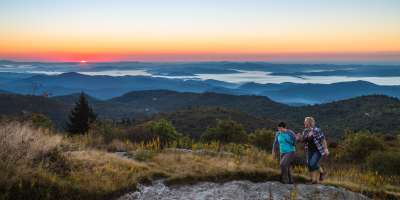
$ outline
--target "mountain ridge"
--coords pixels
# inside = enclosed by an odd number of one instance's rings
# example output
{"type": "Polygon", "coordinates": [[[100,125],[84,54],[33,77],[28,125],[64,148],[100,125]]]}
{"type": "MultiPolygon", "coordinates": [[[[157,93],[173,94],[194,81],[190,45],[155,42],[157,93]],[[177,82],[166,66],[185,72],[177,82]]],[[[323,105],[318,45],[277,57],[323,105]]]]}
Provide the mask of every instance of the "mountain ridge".
{"type": "Polygon", "coordinates": [[[118,76],[98,75],[92,76],[74,72],[70,72],[57,75],[38,75],[4,74],[0,73],[0,77],[5,77],[8,79],[0,83],[1,89],[15,93],[24,94],[34,94],[49,93],[55,96],[61,96],[76,93],[83,91],[88,94],[96,98],[104,100],[110,99],[121,96],[132,91],[157,90],[170,90],[180,92],[192,92],[197,93],[212,92],[236,95],[251,95],[266,96],[275,101],[292,105],[299,104],[314,104],[325,103],[337,100],[346,99],[356,96],[378,94],[400,97],[400,86],[395,85],[391,86],[378,85],[365,81],[351,81],[328,84],[292,83],[288,82],[277,84],[270,83],[264,84],[251,82],[240,84],[232,83],[210,79],[206,80],[164,78],[166,77],[138,76],[118,76]]]}
{"type": "MultiPolygon", "coordinates": [[[[287,121],[290,127],[298,131],[302,129],[304,117],[309,116],[314,116],[319,124],[327,133],[331,137],[336,138],[341,136],[346,128],[354,130],[368,130],[388,134],[396,134],[400,132],[400,99],[381,95],[361,96],[345,100],[335,101],[330,103],[295,107],[275,102],[263,96],[245,95],[240,96],[227,94],[209,93],[198,94],[186,92],[182,93],[165,90],[157,90],[155,91],[137,91],[128,93],[124,96],[109,100],[100,100],[89,96],[88,100],[101,119],[112,119],[116,120],[125,118],[136,119],[148,119],[154,117],[170,116],[179,113],[178,121],[182,121],[186,118],[192,118],[197,115],[201,119],[209,119],[213,116],[222,116],[222,114],[208,114],[202,109],[219,109],[242,113],[240,116],[249,116],[261,124],[260,119],[272,122],[287,121]],[[193,116],[189,113],[193,110],[193,116]]],[[[0,114],[7,115],[18,115],[25,111],[42,113],[47,115],[59,124],[63,124],[70,110],[78,98],[77,94],[61,97],[54,97],[48,98],[39,96],[10,94],[0,94],[0,114]]],[[[271,123],[266,127],[271,128],[271,123]]]]}

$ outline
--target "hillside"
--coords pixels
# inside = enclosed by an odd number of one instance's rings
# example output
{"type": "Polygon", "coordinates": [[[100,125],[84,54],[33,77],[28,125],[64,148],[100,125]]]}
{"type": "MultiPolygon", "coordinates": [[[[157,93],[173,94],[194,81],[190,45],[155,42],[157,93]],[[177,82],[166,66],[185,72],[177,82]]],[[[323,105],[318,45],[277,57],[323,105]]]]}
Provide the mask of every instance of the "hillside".
{"type": "Polygon", "coordinates": [[[384,86],[378,85],[365,81],[353,81],[351,82],[343,82],[328,84],[299,84],[293,83],[271,84],[266,84],[248,83],[241,86],[237,89],[233,91],[231,89],[230,93],[236,93],[248,94],[250,93],[268,97],[275,101],[290,104],[297,104],[301,103],[306,104],[313,104],[326,103],[334,101],[347,99],[359,96],[368,95],[384,95],[396,97],[400,97],[400,86],[384,86]]]}
{"type": "Polygon", "coordinates": [[[338,138],[345,129],[349,128],[353,130],[368,130],[372,132],[376,132],[388,134],[400,134],[400,99],[380,95],[370,95],[324,104],[294,108],[292,113],[277,113],[270,117],[275,117],[287,119],[288,121],[301,123],[304,116],[315,116],[319,123],[331,137],[338,138]]]}
{"type": "Polygon", "coordinates": [[[163,113],[156,116],[155,119],[160,118],[165,118],[169,120],[176,127],[177,131],[186,135],[189,135],[193,138],[197,139],[205,132],[208,127],[212,127],[216,125],[217,120],[230,119],[240,123],[244,126],[245,130],[249,133],[253,132],[257,129],[267,128],[268,129],[275,129],[275,127],[278,122],[267,118],[257,117],[238,111],[221,108],[206,108],[197,108],[185,109],[169,113],[163,113]]]}
{"type": "MultiPolygon", "coordinates": [[[[73,94],[61,96],[58,96],[52,97],[49,99],[60,101],[58,102],[62,102],[68,105],[74,105],[77,100],[79,99],[80,93],[75,93],[73,94]]],[[[90,104],[97,104],[102,102],[104,101],[95,98],[89,95],[85,94],[86,99],[87,99],[90,104]]]]}
{"type": "MultiPolygon", "coordinates": [[[[346,100],[336,101],[331,103],[308,106],[292,107],[277,103],[261,96],[240,96],[224,94],[210,93],[196,94],[198,93],[182,93],[170,91],[139,91],[125,94],[123,96],[106,101],[109,108],[100,106],[95,104],[101,113],[113,116],[108,112],[112,112],[111,106],[118,111],[119,115],[137,117],[139,113],[149,115],[153,115],[159,113],[166,113],[189,108],[201,107],[220,107],[247,113],[248,115],[267,118],[276,121],[283,120],[288,121],[290,126],[298,131],[302,129],[303,120],[305,116],[314,116],[318,121],[318,123],[330,137],[335,138],[341,137],[347,128],[354,130],[366,130],[391,134],[399,133],[400,129],[400,101],[396,98],[379,95],[362,96],[346,100]],[[132,111],[133,107],[137,110],[132,111]]],[[[180,113],[187,115],[181,118],[190,118],[190,108],[186,112],[180,113]]]]}
{"type": "Polygon", "coordinates": [[[329,84],[286,84],[286,86],[278,90],[268,90],[261,93],[261,95],[265,96],[269,96],[273,100],[290,104],[293,103],[303,103],[307,104],[324,103],[351,98],[364,95],[385,95],[389,96],[400,97],[400,86],[382,86],[374,84],[364,81],[356,81],[352,82],[344,82],[329,84]]]}
{"type": "Polygon", "coordinates": [[[4,90],[0,90],[0,94],[11,93],[9,92],[4,90]]]}
{"type": "MultiPolygon", "coordinates": [[[[88,95],[85,95],[89,103],[93,108],[99,116],[100,118],[107,119],[115,119],[117,120],[123,118],[140,118],[152,116],[154,114],[148,111],[145,106],[135,106],[123,103],[104,100],[101,100],[88,95]]],[[[72,108],[76,102],[79,98],[80,93],[77,93],[69,95],[52,97],[50,99],[60,102],[67,105],[68,107],[72,108]]]]}
{"type": "Polygon", "coordinates": [[[16,116],[27,113],[40,113],[44,114],[48,116],[59,125],[62,125],[65,120],[67,119],[67,115],[70,109],[70,107],[64,103],[50,99],[40,96],[25,95],[9,94],[0,94],[0,115],[9,115],[16,116]]]}
{"type": "MultiPolygon", "coordinates": [[[[100,118],[113,119],[129,118],[140,119],[147,119],[151,117],[165,117],[171,120],[178,129],[183,132],[189,132],[195,137],[206,128],[206,124],[212,124],[216,118],[231,118],[245,125],[246,129],[251,131],[260,127],[274,128],[274,122],[284,120],[288,122],[291,128],[301,132],[305,116],[314,116],[321,127],[331,138],[340,138],[346,129],[359,130],[367,130],[390,134],[396,134],[400,132],[400,101],[396,98],[378,95],[363,96],[335,102],[310,106],[293,107],[278,103],[261,96],[253,96],[245,95],[241,96],[215,93],[184,93],[162,90],[155,91],[140,91],[128,93],[120,97],[105,101],[88,97],[90,103],[100,118]]],[[[48,115],[59,124],[63,124],[69,111],[78,97],[76,94],[67,96],[48,98],[36,96],[8,94],[0,94],[0,115],[17,115],[23,112],[38,112],[48,115]]]]}
{"type": "Polygon", "coordinates": [[[287,111],[290,107],[284,104],[280,104],[262,96],[240,95],[234,95],[214,93],[209,92],[203,93],[184,93],[162,90],[154,90],[152,91],[140,91],[128,93],[120,97],[114,98],[108,101],[115,102],[124,103],[130,106],[139,107],[141,106],[146,108],[151,112],[168,112],[190,107],[222,107],[241,111],[256,116],[266,116],[277,111],[283,112],[287,111]]]}

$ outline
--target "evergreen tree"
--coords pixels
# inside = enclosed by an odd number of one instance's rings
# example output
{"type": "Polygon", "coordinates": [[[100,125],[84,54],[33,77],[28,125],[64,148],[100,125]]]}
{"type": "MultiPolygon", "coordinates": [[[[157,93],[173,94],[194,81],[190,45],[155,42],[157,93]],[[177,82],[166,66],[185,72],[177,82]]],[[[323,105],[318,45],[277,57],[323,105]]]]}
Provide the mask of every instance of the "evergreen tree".
{"type": "Polygon", "coordinates": [[[89,105],[84,93],[82,92],[80,96],[78,101],[76,102],[75,106],[71,111],[67,125],[67,131],[73,134],[83,134],[88,132],[90,123],[94,122],[95,121],[97,117],[90,106],[89,105]]]}

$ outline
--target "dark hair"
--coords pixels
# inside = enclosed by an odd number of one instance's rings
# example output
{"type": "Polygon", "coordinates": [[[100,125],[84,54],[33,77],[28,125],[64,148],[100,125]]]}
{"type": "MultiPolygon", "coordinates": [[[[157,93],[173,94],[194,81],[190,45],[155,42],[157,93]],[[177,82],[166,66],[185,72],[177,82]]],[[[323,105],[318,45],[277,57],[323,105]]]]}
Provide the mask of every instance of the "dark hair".
{"type": "Polygon", "coordinates": [[[287,127],[286,123],[284,122],[280,122],[278,125],[278,127],[285,128],[287,127]]]}

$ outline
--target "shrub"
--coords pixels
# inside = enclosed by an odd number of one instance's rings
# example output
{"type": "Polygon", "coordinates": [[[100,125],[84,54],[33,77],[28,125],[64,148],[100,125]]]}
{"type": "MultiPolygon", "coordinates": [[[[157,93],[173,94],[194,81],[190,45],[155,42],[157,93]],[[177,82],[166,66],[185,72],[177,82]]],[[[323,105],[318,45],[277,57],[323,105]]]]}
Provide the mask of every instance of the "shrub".
{"type": "Polygon", "coordinates": [[[183,136],[179,138],[178,139],[171,142],[170,142],[168,146],[171,148],[179,148],[188,149],[192,148],[193,143],[194,141],[188,136],[183,136]]]}
{"type": "Polygon", "coordinates": [[[67,160],[67,159],[60,148],[55,148],[45,154],[43,154],[43,156],[36,159],[35,162],[40,164],[41,167],[46,170],[53,173],[64,176],[68,174],[71,170],[70,162],[69,164],[67,160]]]}
{"type": "Polygon", "coordinates": [[[172,124],[172,123],[164,119],[159,119],[161,120],[153,121],[149,122],[145,127],[146,132],[150,133],[150,135],[154,135],[154,139],[157,138],[159,138],[162,145],[164,145],[179,138],[180,136],[173,125],[172,124]]]}
{"type": "Polygon", "coordinates": [[[242,125],[232,120],[228,119],[226,120],[218,120],[217,123],[216,127],[212,127],[207,129],[205,133],[202,135],[201,139],[208,142],[211,141],[219,141],[222,143],[246,143],[247,141],[247,135],[242,125]]]}
{"type": "Polygon", "coordinates": [[[258,129],[253,133],[249,135],[249,142],[255,146],[261,149],[269,151],[272,149],[272,146],[274,142],[275,136],[274,132],[272,130],[262,129],[258,129]]]}
{"type": "Polygon", "coordinates": [[[384,145],[383,141],[379,137],[375,136],[368,132],[362,132],[358,133],[347,133],[344,140],[339,153],[339,158],[345,160],[345,161],[356,162],[364,161],[368,155],[375,151],[379,151],[384,150],[384,145]]]}
{"type": "Polygon", "coordinates": [[[105,143],[109,143],[116,139],[123,140],[125,140],[127,137],[121,129],[115,126],[112,122],[106,121],[102,121],[98,120],[90,125],[90,130],[89,128],[88,134],[94,136],[101,136],[104,140],[105,143]]]}
{"type": "Polygon", "coordinates": [[[53,122],[46,116],[42,114],[34,113],[31,116],[31,121],[33,126],[37,128],[53,129],[53,122]]]}
{"type": "Polygon", "coordinates": [[[104,149],[106,146],[106,144],[103,137],[101,135],[89,133],[88,134],[80,135],[74,135],[68,138],[65,147],[72,148],[69,150],[79,150],[87,148],[89,148],[104,149]]]}
{"type": "Polygon", "coordinates": [[[380,152],[375,152],[368,156],[367,161],[367,167],[372,170],[378,172],[379,174],[386,175],[400,175],[400,152],[392,152],[388,151],[386,152],[378,151],[380,152]]]}
{"type": "Polygon", "coordinates": [[[133,128],[129,130],[127,130],[128,138],[133,142],[137,143],[144,142],[146,143],[151,142],[157,139],[159,139],[162,146],[163,147],[171,142],[176,140],[182,136],[176,131],[176,130],[172,123],[164,119],[159,120],[146,122],[146,123],[136,126],[133,128]]]}

